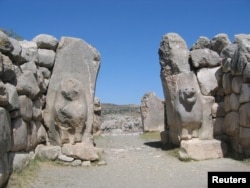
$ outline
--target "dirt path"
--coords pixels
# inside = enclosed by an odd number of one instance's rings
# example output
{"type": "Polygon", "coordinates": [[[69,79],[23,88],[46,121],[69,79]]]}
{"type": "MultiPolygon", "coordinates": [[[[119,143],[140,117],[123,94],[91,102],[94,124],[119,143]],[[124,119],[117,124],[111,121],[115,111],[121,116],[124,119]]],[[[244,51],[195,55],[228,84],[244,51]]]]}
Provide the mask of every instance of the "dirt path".
{"type": "Polygon", "coordinates": [[[105,149],[104,158],[108,164],[105,166],[78,167],[56,166],[43,163],[42,164],[36,179],[28,188],[112,188],[161,188],[168,187],[173,188],[196,187],[203,188],[207,187],[207,171],[250,171],[250,165],[241,163],[241,162],[226,158],[213,160],[184,162],[179,161],[175,156],[174,158],[173,150],[164,151],[159,148],[159,139],[156,138],[152,139],[142,139],[140,135],[136,134],[132,135],[124,135],[114,136],[110,135],[102,136],[96,140],[97,146],[105,149]]]}

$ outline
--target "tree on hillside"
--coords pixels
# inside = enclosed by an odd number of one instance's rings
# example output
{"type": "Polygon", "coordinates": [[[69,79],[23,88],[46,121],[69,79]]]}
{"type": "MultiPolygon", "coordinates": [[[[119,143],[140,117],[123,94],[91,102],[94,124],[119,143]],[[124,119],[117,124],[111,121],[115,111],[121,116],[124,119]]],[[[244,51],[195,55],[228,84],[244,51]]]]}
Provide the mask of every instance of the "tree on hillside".
{"type": "Polygon", "coordinates": [[[19,35],[14,31],[12,30],[14,29],[10,29],[0,28],[0,31],[4,32],[6,35],[10,37],[20,41],[23,40],[23,39],[24,38],[19,35]]]}

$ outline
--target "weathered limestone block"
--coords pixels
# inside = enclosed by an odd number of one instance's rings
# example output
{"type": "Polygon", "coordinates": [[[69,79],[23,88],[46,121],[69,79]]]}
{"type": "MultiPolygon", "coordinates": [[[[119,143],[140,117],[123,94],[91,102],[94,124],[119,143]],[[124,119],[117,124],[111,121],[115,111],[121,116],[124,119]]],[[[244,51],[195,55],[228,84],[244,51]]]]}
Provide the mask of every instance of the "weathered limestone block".
{"type": "Polygon", "coordinates": [[[213,139],[211,140],[206,140],[192,139],[190,140],[185,140],[181,141],[180,149],[179,154],[180,159],[183,160],[187,159],[200,160],[213,159],[222,158],[226,152],[227,150],[226,144],[225,144],[221,141],[213,139]]]}
{"type": "Polygon", "coordinates": [[[0,106],[6,106],[8,103],[8,93],[5,85],[0,79],[0,106]]]}
{"type": "Polygon", "coordinates": [[[46,98],[46,109],[44,112],[44,119],[45,125],[48,129],[48,135],[50,143],[54,145],[62,145],[62,143],[75,142],[81,142],[93,144],[93,137],[92,132],[93,124],[94,108],[93,110],[94,95],[96,79],[100,64],[100,57],[97,51],[91,46],[82,40],[76,38],[62,37],[59,43],[57,51],[57,55],[46,98]]]}
{"type": "Polygon", "coordinates": [[[231,71],[233,75],[242,75],[245,68],[248,63],[250,63],[249,49],[250,41],[250,34],[246,35],[247,34],[238,34],[240,35],[235,35],[235,43],[238,44],[238,49],[236,49],[234,56],[232,59],[231,66],[231,71]]]}
{"type": "Polygon", "coordinates": [[[4,185],[7,181],[11,172],[11,168],[9,164],[7,153],[3,154],[5,155],[0,156],[0,187],[3,187],[4,185]]]}
{"type": "Polygon", "coordinates": [[[250,52],[249,54],[249,63],[247,63],[245,68],[243,72],[243,82],[245,82],[249,83],[250,81],[250,52]]]}
{"type": "Polygon", "coordinates": [[[14,62],[18,64],[22,61],[21,54],[21,50],[22,50],[20,45],[19,42],[18,40],[17,42],[17,40],[13,38],[9,38],[9,40],[12,46],[13,46],[13,49],[10,53],[10,59],[14,62]]]}
{"type": "Polygon", "coordinates": [[[239,95],[232,93],[230,96],[230,110],[234,111],[238,111],[238,110],[240,106],[239,99],[239,95]]]}
{"type": "Polygon", "coordinates": [[[231,71],[231,58],[225,58],[223,59],[222,60],[222,69],[224,73],[227,73],[231,71]]]}
{"type": "Polygon", "coordinates": [[[28,134],[27,123],[20,118],[15,118],[17,119],[12,119],[11,123],[12,131],[12,146],[11,151],[15,152],[16,151],[25,151],[27,146],[27,138],[28,134]]]}
{"type": "Polygon", "coordinates": [[[13,49],[13,47],[9,40],[8,36],[4,33],[5,32],[0,31],[0,52],[5,53],[11,52],[13,49]]]}
{"type": "Polygon", "coordinates": [[[234,111],[229,113],[225,116],[224,122],[223,129],[226,134],[230,136],[234,136],[238,134],[239,130],[239,113],[234,111]]]}
{"type": "Polygon", "coordinates": [[[160,44],[160,47],[158,53],[160,58],[161,72],[161,76],[164,77],[168,75],[177,74],[183,72],[185,72],[190,71],[189,58],[189,51],[187,47],[186,43],[182,38],[182,37],[175,33],[169,33],[165,35],[164,35],[160,44]]]}
{"type": "Polygon", "coordinates": [[[202,101],[202,125],[199,130],[199,139],[204,140],[214,139],[213,138],[213,128],[212,111],[212,107],[215,101],[214,102],[214,97],[210,96],[203,96],[201,97],[202,101]]]}
{"type": "Polygon", "coordinates": [[[214,51],[216,51],[219,55],[223,49],[231,43],[229,39],[227,34],[222,33],[220,34],[219,34],[214,37],[213,38],[210,42],[210,48],[214,51]]]}
{"type": "MultiPolygon", "coordinates": [[[[250,128],[250,103],[245,103],[247,104],[243,104],[240,108],[239,111],[239,118],[240,116],[239,122],[240,126],[250,128]]],[[[249,137],[250,139],[250,134],[249,137]]]]}
{"type": "Polygon", "coordinates": [[[21,74],[21,75],[17,77],[17,86],[16,86],[18,94],[21,95],[26,95],[32,99],[35,99],[38,95],[40,93],[40,89],[37,82],[35,77],[33,73],[29,71],[26,71],[21,74]]]}
{"type": "Polygon", "coordinates": [[[186,73],[181,73],[176,75],[165,77],[165,80],[163,80],[166,89],[165,92],[166,103],[167,117],[167,122],[169,129],[170,142],[174,144],[179,145],[181,139],[190,139],[193,137],[198,137],[198,131],[202,124],[203,120],[203,108],[201,96],[198,83],[196,77],[193,72],[188,72],[186,73]]]}
{"type": "Polygon", "coordinates": [[[239,100],[240,103],[243,103],[250,102],[250,83],[243,83],[241,89],[239,100]]]}
{"type": "Polygon", "coordinates": [[[35,150],[35,155],[40,158],[45,159],[51,160],[55,160],[57,159],[60,154],[61,156],[61,147],[59,146],[46,146],[41,144],[37,146],[35,150]]]}
{"type": "Polygon", "coordinates": [[[202,68],[197,71],[197,75],[198,81],[200,88],[202,94],[206,96],[214,96],[216,92],[220,82],[221,82],[222,78],[222,71],[220,67],[216,67],[214,68],[202,68]]]}
{"type": "Polygon", "coordinates": [[[31,160],[33,160],[35,156],[34,152],[11,152],[9,155],[9,161],[11,161],[12,166],[12,170],[15,172],[19,172],[27,166],[31,160]]]}
{"type": "Polygon", "coordinates": [[[154,92],[149,92],[144,95],[141,101],[141,115],[142,119],[143,129],[144,132],[153,131],[164,131],[165,126],[164,109],[164,102],[159,98],[158,98],[154,92]]]}
{"type": "Polygon", "coordinates": [[[32,61],[37,62],[38,59],[37,46],[35,42],[29,41],[23,40],[25,41],[19,41],[19,43],[21,47],[22,51],[21,49],[21,55],[22,61],[21,63],[32,61]]]}
{"type": "Polygon", "coordinates": [[[231,94],[232,88],[232,77],[231,73],[225,73],[224,75],[223,73],[222,84],[224,91],[225,94],[231,94]]]}
{"type": "Polygon", "coordinates": [[[99,134],[100,132],[100,127],[102,123],[101,118],[101,103],[99,98],[95,97],[94,100],[94,115],[93,130],[93,134],[99,134]]]}
{"type": "Polygon", "coordinates": [[[73,145],[69,144],[64,144],[62,148],[62,154],[64,154],[71,157],[77,158],[83,160],[90,161],[94,161],[99,160],[99,158],[97,154],[97,152],[93,145],[87,145],[83,143],[77,143],[73,145]]]}
{"type": "Polygon", "coordinates": [[[38,69],[42,74],[45,79],[50,79],[51,75],[51,71],[47,68],[45,67],[38,67],[38,69]]]}
{"type": "Polygon", "coordinates": [[[50,69],[53,68],[55,59],[55,52],[52,50],[42,49],[38,49],[38,60],[37,64],[41,67],[45,67],[50,69]]]}
{"type": "Polygon", "coordinates": [[[233,76],[232,83],[232,91],[237,94],[240,94],[242,84],[243,80],[242,82],[242,77],[238,76],[234,77],[233,76]]]}
{"type": "Polygon", "coordinates": [[[31,99],[24,95],[20,95],[22,96],[19,96],[20,107],[20,111],[22,119],[27,122],[31,121],[33,112],[32,110],[33,104],[31,100],[31,99]]]}
{"type": "Polygon", "coordinates": [[[25,71],[29,71],[33,73],[34,75],[35,76],[37,72],[37,67],[35,63],[36,62],[30,61],[32,62],[27,62],[23,64],[20,66],[23,73],[25,71]]]}
{"type": "Polygon", "coordinates": [[[0,149],[0,158],[6,154],[4,153],[6,153],[10,150],[11,146],[11,125],[10,118],[8,113],[4,108],[0,107],[0,149]]]}
{"type": "Polygon", "coordinates": [[[40,121],[31,121],[29,124],[28,129],[27,146],[26,151],[30,151],[35,148],[38,144],[44,143],[46,140],[46,133],[43,132],[46,130],[43,130],[44,128],[40,121]]]}
{"type": "Polygon", "coordinates": [[[212,109],[212,117],[224,117],[225,115],[225,113],[224,102],[221,102],[217,103],[213,103],[212,107],[211,111],[212,109]]]}
{"type": "Polygon", "coordinates": [[[216,136],[219,136],[224,134],[223,127],[224,121],[224,117],[216,117],[218,118],[214,118],[213,120],[213,124],[214,134],[212,135],[216,136]]]}
{"type": "Polygon", "coordinates": [[[8,104],[7,108],[10,113],[12,114],[11,117],[12,118],[13,118],[13,114],[17,114],[15,112],[20,115],[19,108],[20,110],[20,104],[19,99],[16,88],[14,85],[7,83],[5,84],[8,95],[8,104]]]}
{"type": "Polygon", "coordinates": [[[191,50],[200,49],[209,48],[210,44],[210,40],[206,37],[203,36],[199,37],[195,44],[191,47],[191,50]]]}
{"type": "Polygon", "coordinates": [[[38,48],[43,49],[50,49],[55,51],[57,47],[58,43],[58,41],[54,36],[46,34],[42,34],[38,35],[31,40],[36,43],[38,48]]]}
{"type": "Polygon", "coordinates": [[[46,79],[45,80],[43,74],[38,68],[36,76],[37,83],[39,87],[40,91],[40,93],[45,94],[47,91],[48,87],[48,83],[46,79]]]}
{"type": "Polygon", "coordinates": [[[2,58],[2,73],[0,79],[1,77],[2,81],[7,82],[11,82],[15,79],[16,75],[15,71],[15,67],[9,57],[2,54],[0,54],[1,57],[0,58],[2,58]]]}
{"type": "Polygon", "coordinates": [[[32,119],[38,121],[42,121],[42,102],[41,100],[43,99],[39,98],[33,101],[32,110],[32,119]]]}
{"type": "Polygon", "coordinates": [[[232,43],[230,44],[229,44],[222,50],[220,55],[223,59],[226,58],[232,59],[236,50],[237,50],[238,46],[238,44],[232,43]]]}
{"type": "Polygon", "coordinates": [[[220,65],[221,63],[221,59],[218,53],[209,49],[198,49],[190,52],[191,59],[192,61],[192,65],[197,68],[208,67],[215,67],[220,65]]]}
{"type": "Polygon", "coordinates": [[[226,95],[224,98],[224,106],[225,112],[230,112],[231,110],[230,97],[230,95],[226,95]]]}
{"type": "Polygon", "coordinates": [[[249,156],[250,154],[250,141],[249,137],[250,133],[250,128],[242,127],[240,127],[239,140],[240,147],[241,151],[240,152],[249,156]]]}

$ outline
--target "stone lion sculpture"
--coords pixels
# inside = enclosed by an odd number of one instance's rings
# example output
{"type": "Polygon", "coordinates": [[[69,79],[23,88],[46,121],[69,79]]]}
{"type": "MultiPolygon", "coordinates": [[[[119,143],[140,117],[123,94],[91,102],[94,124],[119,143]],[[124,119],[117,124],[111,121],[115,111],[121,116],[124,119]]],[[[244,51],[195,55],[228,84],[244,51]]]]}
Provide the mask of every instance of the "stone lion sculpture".
{"type": "Polygon", "coordinates": [[[87,117],[87,106],[86,99],[83,92],[81,88],[81,83],[77,80],[73,78],[68,78],[61,81],[60,85],[60,89],[57,94],[55,102],[55,126],[59,133],[61,140],[61,144],[68,143],[72,143],[81,142],[84,129],[85,129],[87,117]]]}

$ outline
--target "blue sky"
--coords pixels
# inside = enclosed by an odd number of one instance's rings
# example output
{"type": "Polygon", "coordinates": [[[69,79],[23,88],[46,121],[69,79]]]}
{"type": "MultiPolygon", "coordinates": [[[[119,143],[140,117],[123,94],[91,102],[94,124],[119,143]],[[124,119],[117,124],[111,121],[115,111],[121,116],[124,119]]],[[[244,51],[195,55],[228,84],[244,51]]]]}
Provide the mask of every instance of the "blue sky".
{"type": "Polygon", "coordinates": [[[101,55],[102,61],[96,87],[96,96],[100,98],[101,102],[121,104],[140,104],[141,99],[144,94],[149,91],[154,91],[159,97],[163,99],[163,94],[160,76],[160,67],[158,59],[158,48],[162,35],[171,32],[175,32],[181,35],[187,43],[189,48],[201,36],[206,36],[210,39],[218,33],[227,33],[232,42],[235,34],[244,33],[250,33],[250,0],[0,0],[0,28],[12,29],[24,38],[30,40],[37,35],[43,33],[50,34],[59,39],[62,36],[69,36],[81,38],[96,47],[101,55]]]}

